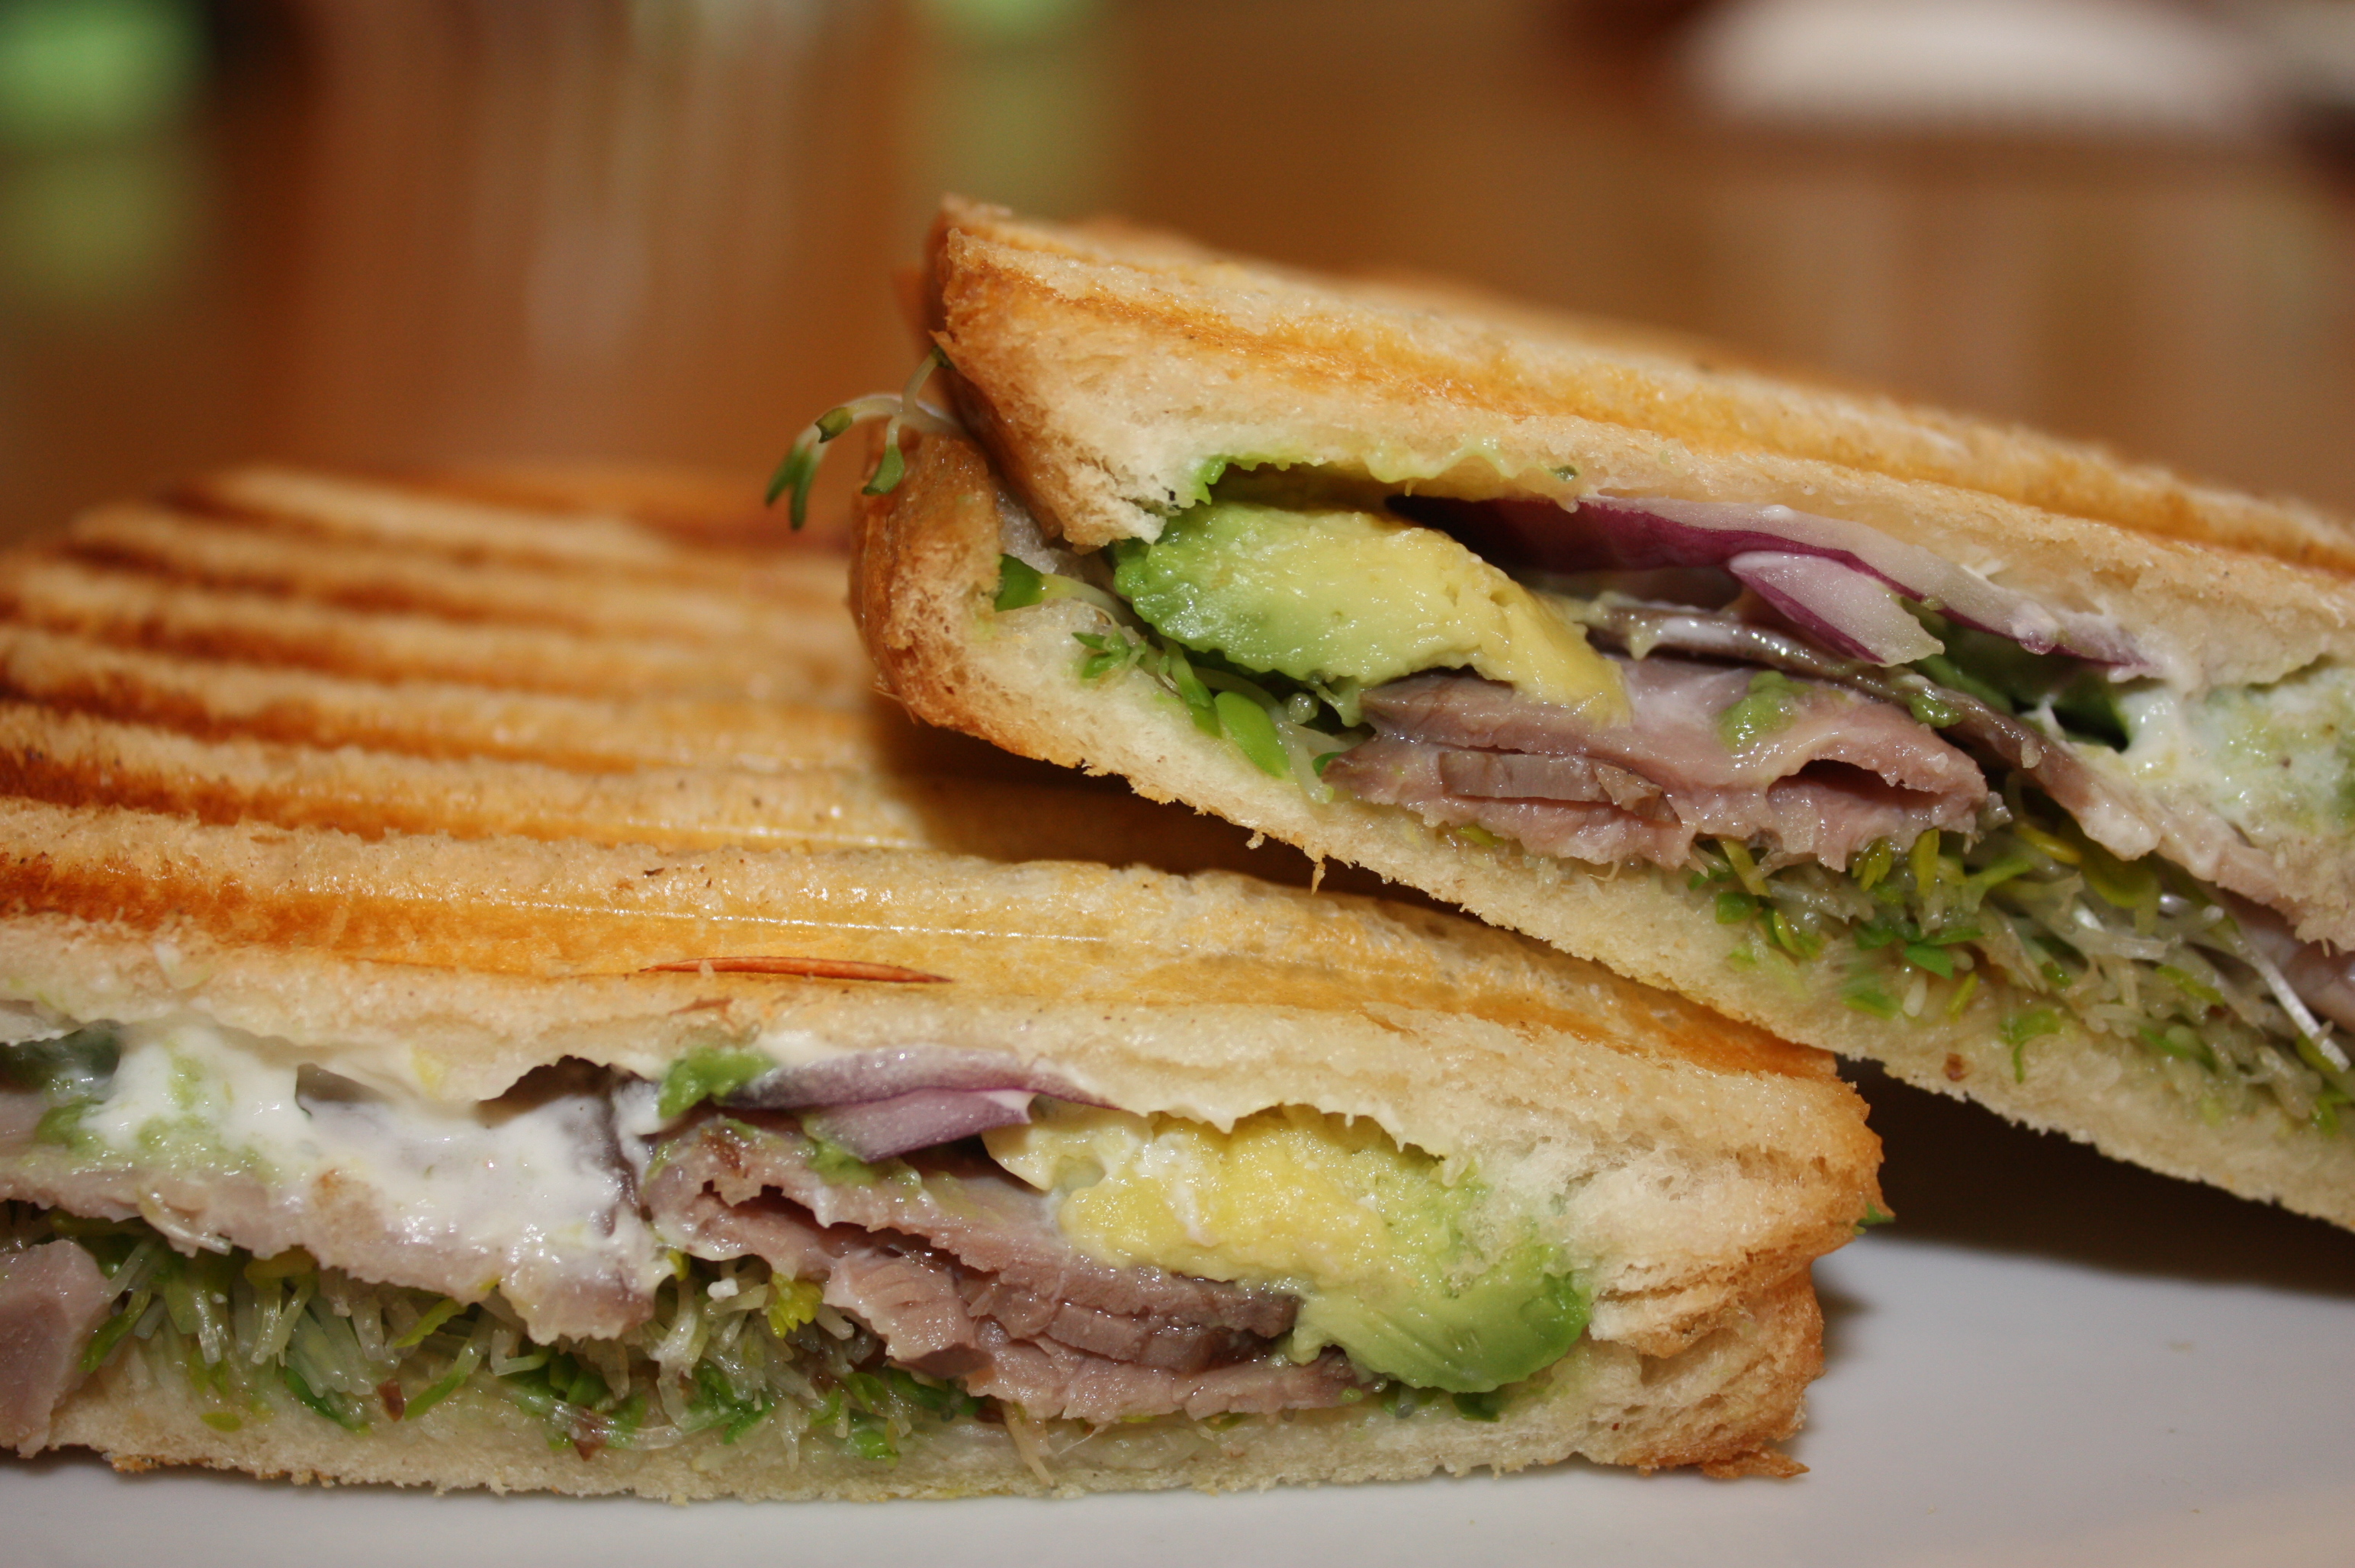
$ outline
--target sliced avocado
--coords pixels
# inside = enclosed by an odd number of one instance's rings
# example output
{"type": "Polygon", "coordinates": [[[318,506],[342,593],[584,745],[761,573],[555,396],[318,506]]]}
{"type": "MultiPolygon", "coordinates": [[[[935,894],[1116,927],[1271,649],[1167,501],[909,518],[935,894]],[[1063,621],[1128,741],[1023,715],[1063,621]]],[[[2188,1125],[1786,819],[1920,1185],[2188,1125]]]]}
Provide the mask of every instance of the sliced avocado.
{"type": "Polygon", "coordinates": [[[1281,1288],[1301,1298],[1291,1349],[1302,1360],[1337,1344],[1367,1371],[1425,1388],[1476,1394],[1524,1379],[1567,1353],[1586,1328],[1590,1306],[1561,1249],[1540,1236],[1530,1221],[1498,1215],[1493,1192],[1468,1170],[1449,1182],[1433,1155],[1395,1142],[1374,1123],[1285,1106],[1244,1117],[1226,1131],[1171,1115],[1142,1117],[1095,1107],[1050,1105],[1031,1124],[984,1135],[994,1158],[1022,1179],[1058,1195],[1057,1227],[1088,1255],[1118,1267],[1150,1264],[1178,1273],[1281,1288]],[[1473,1238],[1502,1232],[1486,1249],[1473,1238]]]}
{"type": "Polygon", "coordinates": [[[1220,653],[1241,667],[1307,681],[1355,680],[1369,687],[1427,669],[1467,667],[1553,703],[1625,705],[1615,670],[1587,645],[1582,633],[1504,574],[1444,533],[1360,509],[1304,509],[1222,499],[1171,518],[1157,542],[1127,542],[1115,548],[1114,587],[1146,622],[1183,646],[1220,653]]]}
{"type": "Polygon", "coordinates": [[[1560,1261],[1550,1248],[1526,1243],[1452,1293],[1434,1290],[1375,1294],[1354,1288],[1315,1292],[1304,1300],[1295,1328],[1295,1345],[1305,1350],[1327,1342],[1342,1345],[1360,1366],[1413,1385],[1461,1392],[1487,1392],[1529,1376],[1565,1355],[1585,1330],[1590,1303],[1569,1275],[1548,1271],[1560,1261]]]}

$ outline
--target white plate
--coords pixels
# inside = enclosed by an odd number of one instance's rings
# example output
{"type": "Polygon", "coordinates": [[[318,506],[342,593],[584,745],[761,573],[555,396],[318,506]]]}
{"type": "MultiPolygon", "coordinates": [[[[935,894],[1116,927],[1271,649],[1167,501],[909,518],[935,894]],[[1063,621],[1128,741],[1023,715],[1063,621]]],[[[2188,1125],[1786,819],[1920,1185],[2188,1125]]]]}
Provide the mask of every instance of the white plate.
{"type": "Polygon", "coordinates": [[[2348,1563],[2355,1547],[2355,1235],[2102,1161],[2080,1149],[2002,1128],[1982,1114],[1874,1081],[1875,1124],[1892,1146],[1886,1186],[1902,1219],[1818,1266],[1830,1361],[1794,1451],[1813,1472],[1791,1482],[1634,1475],[1578,1465],[1512,1477],[1209,1498],[1191,1494],[896,1505],[698,1505],[303,1488],[194,1473],[122,1477],[81,1457],[0,1465],[0,1561],[15,1563],[214,1563],[368,1568],[496,1561],[506,1568],[581,1568],[602,1563],[878,1564],[1179,1565],[1273,1561],[1311,1568],[1533,1561],[1583,1564],[1995,1564],[2348,1563]]]}

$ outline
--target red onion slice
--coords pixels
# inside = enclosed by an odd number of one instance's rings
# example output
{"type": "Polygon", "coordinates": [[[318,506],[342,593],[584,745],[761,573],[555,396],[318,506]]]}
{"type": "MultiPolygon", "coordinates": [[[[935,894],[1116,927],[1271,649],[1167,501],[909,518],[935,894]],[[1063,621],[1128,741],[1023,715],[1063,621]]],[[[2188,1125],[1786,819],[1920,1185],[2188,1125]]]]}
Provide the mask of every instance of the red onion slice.
{"type": "Polygon", "coordinates": [[[1800,512],[1784,506],[1593,496],[1580,501],[1575,516],[1609,530],[1615,547],[1636,546],[1647,559],[1625,565],[1719,565],[1750,550],[1768,549],[1828,558],[1876,577],[1913,599],[1930,603],[1957,623],[2009,637],[2036,653],[2060,652],[2088,660],[2147,672],[2151,667],[2122,631],[2097,615],[2058,615],[2023,594],[2002,588],[1927,549],[1891,538],[1868,526],[1800,512]]]}
{"type": "Polygon", "coordinates": [[[1884,667],[1901,665],[1939,654],[1943,647],[1902,604],[1894,592],[1879,578],[1828,556],[1771,551],[1750,551],[1732,557],[1725,564],[1734,576],[1774,607],[1783,615],[1834,652],[1884,667]]]}
{"type": "Polygon", "coordinates": [[[871,1102],[829,1107],[805,1119],[805,1129],[835,1143],[860,1160],[871,1163],[906,1152],[949,1142],[994,1128],[1028,1123],[1033,1093],[1024,1088],[968,1091],[926,1088],[871,1102]]]}
{"type": "Polygon", "coordinates": [[[721,1099],[720,1104],[732,1109],[815,1110],[805,1125],[866,1162],[1028,1121],[1031,1099],[1042,1093],[1082,1104],[1101,1104],[1050,1071],[1037,1068],[1002,1052],[931,1046],[912,1046],[848,1053],[775,1069],[721,1099]]]}
{"type": "Polygon", "coordinates": [[[1391,503],[1406,516],[1446,528],[1507,568],[1561,572],[1724,567],[1738,556],[1756,552],[1825,558],[1872,577],[1960,624],[2009,637],[2037,653],[2057,652],[2115,667],[2119,675],[2154,673],[2157,669],[2123,630],[2098,614],[2055,614],[2022,593],[2004,589],[1925,549],[1896,539],[1867,525],[1802,513],[1785,507],[1589,495],[1571,508],[1548,501],[1512,498],[1477,503],[1413,496],[1391,503]]]}

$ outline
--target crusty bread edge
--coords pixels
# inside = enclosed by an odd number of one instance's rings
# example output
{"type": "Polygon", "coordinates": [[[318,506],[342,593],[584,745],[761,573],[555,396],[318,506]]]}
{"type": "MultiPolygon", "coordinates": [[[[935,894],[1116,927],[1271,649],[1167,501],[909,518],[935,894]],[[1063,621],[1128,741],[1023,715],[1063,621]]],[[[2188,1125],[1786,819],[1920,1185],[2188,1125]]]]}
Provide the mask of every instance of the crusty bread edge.
{"type": "Polygon", "coordinates": [[[1247,340],[1256,353],[1291,347],[1326,358],[1328,376],[1363,386],[1412,379],[1442,398],[1518,414],[1580,408],[1593,421],[1669,443],[1679,453],[1774,455],[1809,466],[1962,492],[2063,518],[2088,519],[2141,534],[2265,555],[2282,562],[2355,571],[2355,529],[2349,519],[2289,498],[2261,498],[2189,480],[2159,464],[2126,462],[2101,445],[1957,413],[1779,368],[1766,368],[1730,346],[1497,298],[1461,285],[1327,277],[1220,252],[1175,235],[1114,221],[1066,225],[1024,219],[998,206],[945,197],[928,241],[925,281],[930,327],[955,337],[954,317],[1004,306],[1010,293],[1049,293],[1096,318],[1182,325],[1191,341],[1247,340]],[[1284,326],[1274,335],[1219,321],[1210,301],[1249,302],[1257,293],[1282,296],[1284,326]]]}
{"type": "MultiPolygon", "coordinates": [[[[1805,388],[1789,389],[1792,410],[1751,397],[1728,410],[1689,386],[1691,367],[1591,343],[1518,337],[1490,321],[1404,312],[1350,292],[1231,261],[1157,271],[1113,251],[1042,251],[1022,224],[943,229],[934,260],[943,344],[957,366],[960,408],[1007,477],[1050,533],[1090,549],[1124,536],[1152,538],[1214,460],[1245,458],[1413,478],[1414,489],[1449,495],[1540,494],[1566,503],[1592,491],[1785,506],[1859,523],[1933,551],[2060,610],[2105,616],[2130,632],[2144,656],[2184,688],[2276,679],[2325,656],[2355,659],[2355,595],[2345,573],[2311,563],[2335,534],[2323,519],[2162,479],[2167,504],[2105,517],[2105,488],[2022,489],[2021,434],[1952,421],[1971,441],[1909,411],[1814,409],[1805,388]],[[2278,555],[2215,542],[2237,539],[2232,520],[2258,511],[2288,528],[2278,555]],[[1981,442],[1987,449],[1953,474],[1935,453],[1981,442]],[[1784,428],[1811,418],[1838,429],[1816,443],[1784,428]],[[1920,463],[1891,462],[1872,439],[1916,448],[1920,463]]],[[[2068,458],[2092,480],[2105,473],[2088,453],[2068,458]]]]}

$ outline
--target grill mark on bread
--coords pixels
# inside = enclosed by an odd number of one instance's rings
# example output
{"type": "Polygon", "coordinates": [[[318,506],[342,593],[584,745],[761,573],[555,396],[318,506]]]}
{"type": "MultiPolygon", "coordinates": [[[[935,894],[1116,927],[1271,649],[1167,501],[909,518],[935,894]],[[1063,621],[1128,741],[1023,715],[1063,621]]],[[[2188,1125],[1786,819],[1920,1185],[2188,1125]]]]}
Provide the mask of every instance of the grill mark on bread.
{"type": "MultiPolygon", "coordinates": [[[[1758,455],[1821,471],[1932,484],[2166,538],[2222,544],[2309,566],[2355,571],[2355,545],[2343,520],[2295,502],[2256,499],[2196,483],[2155,464],[2126,464],[2104,449],[1834,386],[1632,340],[1614,325],[1492,301],[1471,292],[1300,278],[1113,225],[1063,226],[1020,221],[1003,210],[951,197],[933,233],[932,313],[961,372],[994,387],[1012,364],[1084,340],[1096,363],[1117,363],[1131,349],[1141,362],[1167,364],[1173,342],[1190,358],[1180,385],[1215,380],[1223,360],[1293,382],[1312,406],[1345,379],[1391,411],[1440,403],[1495,421],[1583,421],[1706,454],[1758,455]],[[1070,336],[1045,323],[1048,314],[1089,324],[1070,336]]],[[[997,397],[1016,452],[1042,442],[1036,409],[1010,407],[997,397]]],[[[1066,497],[1052,486],[1033,496],[1060,515],[1066,497]]]]}
{"type": "Polygon", "coordinates": [[[995,863],[924,849],[667,854],[629,846],[393,834],[373,841],[339,830],[212,824],[113,806],[62,806],[20,796],[0,800],[0,837],[14,852],[0,867],[0,908],[15,915],[61,914],[156,932],[195,927],[215,940],[325,950],[355,959],[532,976],[613,975],[717,953],[782,952],[958,974],[965,988],[1150,1006],[1282,1008],[1305,1019],[1331,1011],[1413,1031],[1418,1010],[1444,1008],[1525,1031],[1561,1029],[1637,1055],[1675,1054],[1724,1069],[1827,1078],[1828,1061],[1668,997],[1638,993],[1515,936],[1342,894],[1305,901],[1286,891],[1212,872],[1189,878],[1079,862],[995,863]]]}
{"type": "Polygon", "coordinates": [[[810,958],[783,955],[745,955],[676,961],[647,965],[644,973],[678,973],[806,976],[825,978],[853,979],[890,983],[949,984],[950,977],[890,965],[849,960],[810,958]]]}
{"type": "Polygon", "coordinates": [[[1189,862],[1238,861],[1233,830],[1199,817],[1171,818],[1136,797],[1074,788],[1052,789],[1044,800],[1038,785],[822,764],[780,772],[719,767],[589,771],[476,757],[420,758],[345,745],[332,749],[243,739],[214,741],[25,704],[0,702],[0,792],[67,806],[107,805],[223,824],[254,820],[288,827],[336,827],[367,839],[395,832],[475,838],[506,835],[693,850],[732,845],[786,850],[947,848],[1003,861],[1084,854],[1114,859],[1158,831],[1166,846],[1190,843],[1189,862]],[[1060,795],[1063,810],[1041,811],[1060,795]]]}
{"type": "Polygon", "coordinates": [[[220,517],[270,523],[329,538],[358,539],[445,554],[459,560],[502,560],[602,566],[733,590],[775,557],[755,557],[684,545],[625,516],[582,510],[549,511],[479,502],[402,485],[263,465],[253,465],[199,476],[173,488],[168,498],[184,507],[220,517]]]}
{"type": "Polygon", "coordinates": [[[455,561],[420,550],[212,522],[154,508],[118,507],[86,514],[68,532],[69,550],[76,559],[207,587],[260,592],[374,611],[422,613],[451,621],[548,626],[669,641],[755,644],[787,656],[839,650],[842,634],[828,613],[840,598],[839,571],[818,560],[800,571],[770,571],[748,589],[727,592],[655,581],[602,566],[558,566],[455,561]]]}
{"type": "Polygon", "coordinates": [[[161,726],[208,740],[234,736],[325,746],[357,745],[421,756],[507,758],[583,771],[615,771],[645,766],[781,768],[872,765],[879,757],[937,753],[1003,758],[996,749],[909,723],[892,708],[860,692],[862,706],[829,706],[813,702],[658,697],[628,701],[417,680],[373,681],[297,667],[179,656],[0,621],[0,694],[55,709],[161,726]]]}
{"type": "Polygon", "coordinates": [[[0,564],[0,601],[23,623],[156,651],[200,657],[290,665],[341,675],[430,679],[601,696],[691,695],[759,697],[809,688],[837,692],[856,688],[859,656],[854,640],[786,657],[766,650],[578,635],[549,628],[466,624],[425,616],[360,612],[263,594],[198,587],[37,553],[0,564]]]}

